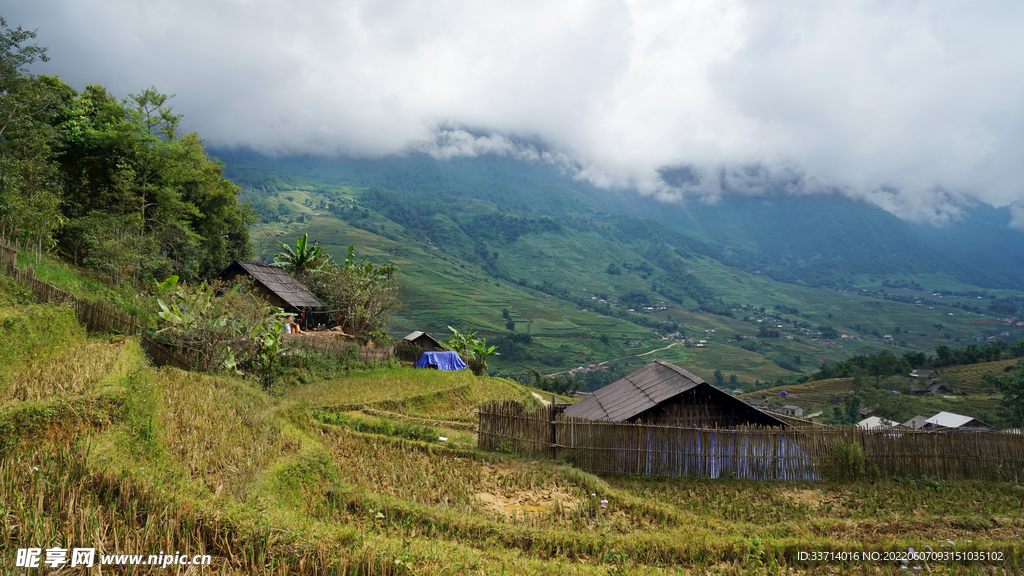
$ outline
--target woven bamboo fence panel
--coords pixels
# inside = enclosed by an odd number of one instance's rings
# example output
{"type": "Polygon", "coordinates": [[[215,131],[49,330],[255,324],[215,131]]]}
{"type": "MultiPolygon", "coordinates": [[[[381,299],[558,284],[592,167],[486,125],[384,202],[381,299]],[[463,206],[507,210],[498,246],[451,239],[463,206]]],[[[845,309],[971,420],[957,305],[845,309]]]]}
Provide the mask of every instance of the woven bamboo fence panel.
{"type": "Polygon", "coordinates": [[[14,280],[31,290],[37,301],[41,302],[68,305],[75,309],[78,319],[90,332],[112,332],[130,335],[138,334],[141,329],[136,317],[127,315],[120,311],[102,302],[79,298],[36,277],[34,272],[31,268],[23,269],[15,266],[13,274],[6,270],[14,280]]]}
{"type": "Polygon", "coordinates": [[[553,409],[549,406],[531,411],[525,410],[522,404],[515,401],[506,400],[486,403],[480,406],[480,418],[478,430],[478,446],[486,450],[513,453],[528,457],[541,457],[550,458],[555,456],[553,417],[553,409]]]}
{"type": "Polygon", "coordinates": [[[184,370],[189,371],[194,369],[193,360],[190,355],[185,354],[171,350],[147,336],[143,335],[140,339],[140,344],[147,355],[152,361],[155,366],[170,366],[184,370]]]}
{"type": "Polygon", "coordinates": [[[0,245],[0,269],[6,274],[12,276],[16,273],[16,264],[17,252],[14,248],[1,244],[0,245]]]}
{"type": "MultiPolygon", "coordinates": [[[[17,266],[17,251],[12,247],[0,244],[0,270],[31,290],[37,301],[48,303],[65,304],[74,308],[79,321],[91,332],[111,332],[129,335],[138,335],[142,333],[142,329],[136,317],[128,315],[102,302],[79,298],[68,292],[39,279],[31,268],[23,269],[17,266]]],[[[192,369],[192,363],[189,357],[168,349],[143,334],[140,344],[156,366],[169,365],[186,370],[192,369]]]]}
{"type": "Polygon", "coordinates": [[[898,429],[865,430],[854,427],[807,427],[773,428],[754,426],[719,428],[658,425],[576,419],[553,413],[550,407],[527,412],[518,402],[504,401],[483,404],[480,408],[479,447],[486,450],[510,452],[527,457],[557,457],[590,471],[620,474],[776,480],[823,480],[840,444],[858,445],[864,453],[866,469],[876,467],[880,477],[903,476],[927,476],[947,480],[991,480],[1024,483],[1024,435],[978,430],[913,431],[898,429]]]}

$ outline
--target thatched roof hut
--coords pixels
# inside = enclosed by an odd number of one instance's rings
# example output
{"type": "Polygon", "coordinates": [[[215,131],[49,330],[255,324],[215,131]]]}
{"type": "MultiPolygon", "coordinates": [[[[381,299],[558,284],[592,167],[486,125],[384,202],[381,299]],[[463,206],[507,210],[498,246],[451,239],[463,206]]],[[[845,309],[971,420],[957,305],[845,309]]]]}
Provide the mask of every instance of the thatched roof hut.
{"type": "Polygon", "coordinates": [[[252,262],[236,260],[219,274],[218,278],[229,280],[240,275],[247,276],[253,279],[256,288],[267,300],[270,305],[279,307],[289,312],[300,313],[327,306],[316,297],[311,291],[281,268],[252,262]]]}

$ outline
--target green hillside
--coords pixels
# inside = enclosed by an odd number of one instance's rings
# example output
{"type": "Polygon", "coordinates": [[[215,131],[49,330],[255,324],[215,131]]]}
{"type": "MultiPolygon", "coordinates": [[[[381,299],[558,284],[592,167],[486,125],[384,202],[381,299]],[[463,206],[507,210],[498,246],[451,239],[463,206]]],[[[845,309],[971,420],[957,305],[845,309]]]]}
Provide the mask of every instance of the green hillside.
{"type": "MultiPolygon", "coordinates": [[[[824,204],[798,211],[800,222],[814,222],[829,213],[812,239],[803,228],[767,226],[757,243],[750,236],[757,214],[753,204],[743,206],[732,225],[698,207],[689,208],[685,225],[666,216],[682,209],[664,205],[663,214],[646,214],[624,197],[590,187],[538,166],[491,158],[439,162],[423,157],[374,161],[271,158],[236,152],[223,154],[226,175],[239,185],[262,217],[251,233],[264,259],[278,251],[275,242],[308,233],[338,259],[350,245],[377,262],[391,261],[400,267],[406,307],[393,318],[392,333],[396,338],[418,329],[443,337],[449,326],[479,330],[503,353],[489,364],[495,373],[522,377],[533,367],[551,374],[590,364],[605,364],[619,375],[673,342],[662,339],[674,333],[708,342],[706,348],[676,346],[665,352],[709,381],[716,370],[735,377],[740,388],[766,381],[795,378],[848,357],[884,349],[932,351],[939,344],[956,345],[978,337],[1019,338],[1024,332],[1021,327],[985,324],[1015,313],[1024,295],[1010,290],[983,290],[955,279],[956,270],[935,264],[935,255],[911,239],[891,216],[849,201],[833,199],[837,207],[856,208],[848,221],[824,204]],[[838,233],[832,256],[813,256],[814,247],[825,243],[824,228],[838,233]],[[811,270],[842,271],[824,286],[813,286],[811,270]],[[834,258],[857,258],[846,267],[828,263],[834,258]],[[781,272],[800,272],[794,280],[781,272]]],[[[606,375],[589,374],[591,387],[609,381],[606,375]]],[[[784,219],[784,205],[769,214],[773,223],[784,219]]]]}
{"type": "MultiPolygon", "coordinates": [[[[917,415],[930,417],[942,411],[971,416],[995,426],[1005,426],[1003,402],[1004,396],[1000,391],[983,383],[982,374],[1002,375],[1007,367],[1017,364],[1017,358],[962,366],[949,366],[940,370],[943,385],[955,389],[957,393],[920,396],[909,394],[905,388],[898,397],[892,396],[889,406],[893,413],[885,416],[895,421],[903,422],[917,415]]],[[[777,386],[740,395],[745,400],[767,399],[770,407],[777,408],[787,404],[802,407],[805,416],[821,413],[811,419],[817,422],[825,422],[831,417],[834,406],[841,406],[854,394],[867,392],[863,406],[871,406],[870,396],[874,392],[891,393],[891,388],[901,384],[883,380],[879,384],[874,377],[866,377],[858,387],[853,378],[836,378],[777,386]]]]}
{"type": "MultiPolygon", "coordinates": [[[[272,395],[242,378],[150,368],[133,337],[85,334],[65,307],[33,304],[26,292],[0,280],[0,354],[0,546],[5,566],[13,566],[15,549],[95,546],[98,554],[210,555],[209,574],[725,574],[821,573],[821,569],[882,571],[873,563],[800,561],[800,551],[845,549],[891,551],[947,546],[952,550],[1002,552],[1003,560],[984,563],[930,563],[965,574],[1020,570],[1020,543],[1024,538],[1020,487],[1007,484],[896,480],[818,484],[598,476],[552,461],[531,461],[477,450],[473,427],[477,402],[501,398],[531,401],[531,391],[507,380],[404,368],[353,370],[349,375],[289,386],[272,395]]],[[[166,573],[166,569],[138,567],[142,573],[166,573]]]]}

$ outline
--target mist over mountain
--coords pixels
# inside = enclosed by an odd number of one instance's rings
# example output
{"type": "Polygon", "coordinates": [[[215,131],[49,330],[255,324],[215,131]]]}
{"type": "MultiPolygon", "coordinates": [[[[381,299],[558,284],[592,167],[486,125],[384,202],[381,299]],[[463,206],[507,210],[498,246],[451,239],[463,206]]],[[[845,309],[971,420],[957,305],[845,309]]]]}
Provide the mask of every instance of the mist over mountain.
{"type": "Polygon", "coordinates": [[[1010,72],[1024,67],[1024,45],[1019,41],[1024,5],[1011,2],[968,4],[948,1],[848,5],[792,0],[768,3],[747,0],[647,3],[616,0],[496,4],[310,0],[301,4],[271,0],[254,9],[246,3],[187,0],[137,5],[125,0],[8,2],[2,12],[11,25],[37,31],[52,60],[31,65],[32,73],[58,76],[77,90],[98,82],[120,98],[151,85],[170,95],[187,131],[196,130],[217,147],[244,146],[270,153],[378,158],[415,151],[443,159],[499,154],[516,159],[534,158],[596,185],[685,201],[717,201],[732,194],[832,193],[865,199],[910,222],[955,224],[981,202],[1002,207],[1020,201],[1024,148],[1021,108],[1024,77],[1010,72]]]}
{"type": "Polygon", "coordinates": [[[968,262],[993,274],[1005,277],[1014,287],[1020,288],[1024,283],[1020,273],[1024,268],[1024,230],[1012,225],[1014,221],[1011,207],[997,208],[982,204],[967,213],[964,218],[945,226],[911,225],[912,230],[931,247],[943,254],[968,262]]]}
{"type": "MultiPolygon", "coordinates": [[[[842,288],[853,286],[858,275],[876,280],[923,274],[944,274],[965,283],[988,288],[1017,288],[1024,283],[1020,265],[1024,252],[1023,233],[1010,227],[1010,209],[978,204],[965,220],[943,227],[909,224],[879,207],[837,193],[796,195],[768,190],[759,195],[727,194],[715,203],[664,201],[632,191],[598,187],[550,163],[520,160],[496,154],[442,159],[424,153],[378,159],[324,158],[312,156],[273,157],[242,149],[215,149],[212,153],[226,163],[228,176],[244,187],[261,186],[287,175],[408,194],[386,200],[376,195],[379,211],[386,202],[419,202],[424,207],[474,201],[492,202],[497,211],[548,217],[558,221],[608,221],[626,216],[654,221],[665,228],[661,234],[675,236],[674,246],[681,246],[681,237],[700,252],[726,264],[781,281],[811,286],[842,288]]],[[[416,227],[426,220],[412,218],[402,225],[416,227]]],[[[652,234],[648,225],[642,234],[652,234]]]]}

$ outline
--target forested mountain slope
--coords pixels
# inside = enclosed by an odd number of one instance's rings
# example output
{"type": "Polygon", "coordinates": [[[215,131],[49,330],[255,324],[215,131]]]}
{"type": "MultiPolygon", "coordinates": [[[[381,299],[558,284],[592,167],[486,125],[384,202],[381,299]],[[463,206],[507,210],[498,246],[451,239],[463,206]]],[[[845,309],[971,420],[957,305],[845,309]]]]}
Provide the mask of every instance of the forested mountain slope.
{"type": "Polygon", "coordinates": [[[930,352],[940,341],[999,335],[1004,329],[971,323],[1019,313],[1024,297],[1018,292],[979,287],[1012,284],[1004,275],[966,266],[932,249],[906,223],[875,207],[838,196],[792,197],[727,197],[715,206],[667,204],[629,192],[596,188],[550,166],[491,156],[440,161],[425,155],[375,160],[264,157],[248,151],[214,150],[213,154],[225,163],[225,175],[242,188],[261,220],[253,235],[264,258],[274,253],[274,241],[307,233],[338,257],[351,245],[377,261],[394,261],[402,270],[408,307],[397,315],[393,333],[427,329],[444,335],[448,325],[477,328],[500,343],[505,354],[492,365],[499,370],[563,370],[585,363],[631,358],[664,348],[667,334],[719,340],[713,350],[676,347],[664,351],[709,377],[718,368],[738,375],[738,382],[803,374],[808,368],[893,344],[930,352]],[[825,344],[844,332],[851,338],[838,347],[825,344]]]}
{"type": "Polygon", "coordinates": [[[399,216],[403,224],[419,224],[427,230],[424,219],[446,206],[470,200],[491,202],[497,210],[559,219],[601,221],[625,215],[654,220],[688,238],[698,240],[721,252],[707,255],[751,272],[759,271],[779,280],[814,286],[847,287],[859,274],[876,277],[939,272],[964,283],[993,288],[1013,288],[1024,283],[1017,270],[1006,270],[1005,265],[1021,258],[1011,241],[1023,234],[1008,227],[1008,210],[980,206],[965,222],[944,228],[913,226],[877,207],[838,195],[788,196],[780,193],[763,196],[726,195],[718,204],[708,205],[693,199],[684,205],[660,202],[629,191],[603,190],[550,166],[495,156],[439,160],[423,155],[370,160],[299,157],[268,158],[248,151],[218,150],[214,153],[227,163],[231,179],[243,186],[259,187],[287,175],[377,189],[376,208],[389,204],[388,213],[399,216]]]}

